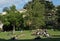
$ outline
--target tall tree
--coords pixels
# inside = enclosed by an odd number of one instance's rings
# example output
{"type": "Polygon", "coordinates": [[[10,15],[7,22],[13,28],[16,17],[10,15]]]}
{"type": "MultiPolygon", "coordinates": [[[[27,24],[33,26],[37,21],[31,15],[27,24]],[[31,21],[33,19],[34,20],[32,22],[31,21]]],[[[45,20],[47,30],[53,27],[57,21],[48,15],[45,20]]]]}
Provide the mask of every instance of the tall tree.
{"type": "Polygon", "coordinates": [[[16,28],[16,26],[20,25],[20,21],[21,21],[21,14],[16,10],[16,7],[13,5],[8,9],[8,11],[6,11],[8,13],[1,18],[1,20],[4,20],[2,21],[5,24],[9,25],[9,24],[13,26],[13,35],[15,33],[15,28],[16,28]],[[3,21],[4,21],[4,22],[3,21]]]}
{"type": "Polygon", "coordinates": [[[40,27],[45,25],[45,15],[44,17],[45,11],[45,5],[40,2],[40,0],[31,0],[33,1],[29,2],[27,6],[26,5],[27,12],[29,16],[28,20],[30,20],[32,25],[36,27],[36,28],[40,28],[40,27]]]}
{"type": "Polygon", "coordinates": [[[57,26],[59,27],[56,28],[60,30],[60,5],[56,7],[57,9],[56,14],[57,12],[57,24],[58,22],[57,26]]]}
{"type": "Polygon", "coordinates": [[[54,15],[55,11],[54,9],[55,7],[52,2],[53,1],[45,1],[45,11],[46,15],[45,13],[46,19],[46,27],[51,26],[55,25],[54,24],[55,18],[55,13],[54,15]]]}

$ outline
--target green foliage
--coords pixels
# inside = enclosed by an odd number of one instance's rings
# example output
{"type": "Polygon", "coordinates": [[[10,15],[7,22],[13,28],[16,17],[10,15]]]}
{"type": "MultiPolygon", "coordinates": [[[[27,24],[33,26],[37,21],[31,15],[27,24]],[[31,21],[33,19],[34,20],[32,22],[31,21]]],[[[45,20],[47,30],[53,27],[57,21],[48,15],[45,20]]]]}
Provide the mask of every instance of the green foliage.
{"type": "Polygon", "coordinates": [[[49,1],[45,1],[45,7],[46,5],[45,9],[46,7],[49,11],[50,10],[54,8],[53,2],[52,4],[52,0],[51,2],[49,1]]]}
{"type": "Polygon", "coordinates": [[[60,30],[60,5],[56,7],[57,11],[56,12],[57,18],[57,22],[56,20],[57,24],[57,29],[60,30]]]}
{"type": "MultiPolygon", "coordinates": [[[[28,11],[24,13],[22,13],[22,14],[17,11],[15,6],[13,5],[8,8],[9,7],[6,7],[2,10],[7,12],[7,14],[2,16],[0,14],[0,19],[4,24],[5,25],[11,25],[17,29],[17,27],[21,27],[23,29],[33,29],[31,28],[35,29],[33,28],[39,28],[46,25],[45,21],[49,22],[49,21],[53,23],[53,22],[57,22],[55,20],[56,16],[54,15],[53,15],[55,12],[51,10],[55,10],[53,9],[55,8],[52,2],[43,0],[33,0],[29,2],[23,7],[28,11]],[[53,14],[49,16],[51,16],[48,20],[49,13],[50,13],[53,14]],[[25,16],[25,17],[22,16],[26,15],[25,16]],[[52,21],[53,20],[55,21],[52,21]]],[[[60,12],[60,7],[57,7],[59,10],[57,10],[57,14],[59,15],[60,12]]],[[[58,16],[58,17],[59,17],[60,16],[58,16]]],[[[52,24],[51,23],[51,25],[52,25],[52,24]]]]}
{"type": "Polygon", "coordinates": [[[12,27],[14,31],[15,29],[15,28],[20,26],[22,18],[22,14],[19,14],[21,13],[17,11],[15,6],[13,4],[9,9],[8,7],[8,12],[6,9],[7,14],[5,15],[0,15],[0,19],[3,23],[4,25],[9,26],[9,25],[14,26],[12,27]]]}
{"type": "Polygon", "coordinates": [[[8,11],[9,8],[8,7],[4,7],[3,10],[3,12],[8,11]]]}
{"type": "Polygon", "coordinates": [[[55,27],[54,28],[56,27],[54,26],[56,21],[56,19],[55,10],[56,12],[55,7],[52,2],[53,1],[45,1],[45,11],[46,15],[45,13],[46,19],[45,18],[46,22],[46,26],[48,29],[51,25],[51,28],[55,27]]]}
{"type": "Polygon", "coordinates": [[[32,2],[29,2],[26,7],[28,15],[29,15],[28,20],[32,21],[32,23],[31,24],[36,27],[39,28],[40,28],[40,27],[45,25],[45,19],[44,21],[45,17],[44,15],[45,13],[45,5],[43,4],[41,4],[40,0],[32,0],[32,2]]]}
{"type": "Polygon", "coordinates": [[[60,18],[60,6],[55,7],[59,10],[57,10],[57,14],[60,18]]]}

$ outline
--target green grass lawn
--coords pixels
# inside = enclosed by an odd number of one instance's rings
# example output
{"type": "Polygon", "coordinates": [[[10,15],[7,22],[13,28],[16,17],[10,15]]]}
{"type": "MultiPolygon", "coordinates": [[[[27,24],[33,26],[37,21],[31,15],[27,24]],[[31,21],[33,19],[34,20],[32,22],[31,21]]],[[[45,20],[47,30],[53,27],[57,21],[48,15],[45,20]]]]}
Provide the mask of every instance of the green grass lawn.
{"type": "Polygon", "coordinates": [[[48,30],[48,33],[54,38],[60,38],[60,31],[58,31],[48,30]]]}
{"type": "MultiPolygon", "coordinates": [[[[16,35],[18,36],[18,40],[23,40],[28,41],[33,39],[37,36],[33,36],[31,35],[33,32],[29,30],[25,30],[27,31],[19,32],[21,31],[16,31],[15,34],[16,35]]],[[[56,39],[59,40],[60,38],[60,31],[56,31],[48,30],[48,33],[51,35],[52,39],[56,39]]],[[[0,32],[0,39],[2,39],[9,40],[13,35],[12,36],[11,32],[0,32]]],[[[42,37],[42,41],[46,40],[44,41],[48,40],[49,41],[51,39],[45,38],[42,37]]]]}

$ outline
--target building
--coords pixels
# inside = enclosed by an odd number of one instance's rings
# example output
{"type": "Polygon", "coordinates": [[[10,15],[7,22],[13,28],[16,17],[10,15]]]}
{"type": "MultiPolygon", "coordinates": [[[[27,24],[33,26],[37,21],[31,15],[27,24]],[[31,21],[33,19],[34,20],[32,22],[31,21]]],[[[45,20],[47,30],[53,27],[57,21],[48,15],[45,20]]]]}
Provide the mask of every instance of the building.
{"type": "Polygon", "coordinates": [[[24,9],[18,10],[20,13],[24,13],[28,10],[24,9]]]}
{"type": "Polygon", "coordinates": [[[2,12],[1,15],[6,15],[7,13],[6,12],[2,12]]]}

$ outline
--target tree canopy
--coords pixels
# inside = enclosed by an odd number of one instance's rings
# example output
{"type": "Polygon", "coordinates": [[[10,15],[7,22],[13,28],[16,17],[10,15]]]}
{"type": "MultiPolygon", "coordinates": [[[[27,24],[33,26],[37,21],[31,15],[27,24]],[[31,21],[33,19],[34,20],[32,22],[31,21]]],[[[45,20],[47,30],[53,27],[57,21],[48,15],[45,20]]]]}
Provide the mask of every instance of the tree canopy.
{"type": "Polygon", "coordinates": [[[40,27],[45,25],[45,19],[44,21],[45,17],[44,15],[45,13],[45,5],[43,4],[41,4],[40,0],[32,0],[32,1],[28,3],[25,7],[27,10],[27,12],[29,16],[28,20],[32,21],[32,25],[38,28],[40,28],[40,27]]]}

